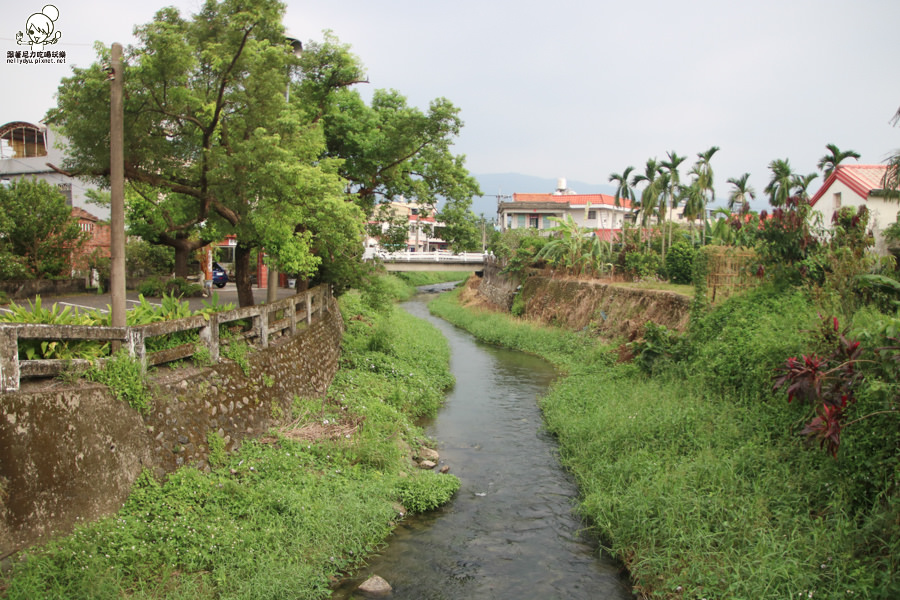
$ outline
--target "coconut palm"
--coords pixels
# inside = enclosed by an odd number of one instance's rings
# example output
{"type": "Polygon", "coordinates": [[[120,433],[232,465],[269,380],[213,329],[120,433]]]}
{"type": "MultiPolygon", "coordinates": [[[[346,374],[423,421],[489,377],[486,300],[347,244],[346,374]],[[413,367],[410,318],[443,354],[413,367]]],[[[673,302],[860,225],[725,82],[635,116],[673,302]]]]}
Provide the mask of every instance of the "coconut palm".
{"type": "Polygon", "coordinates": [[[772,172],[772,178],[764,190],[769,196],[769,201],[772,206],[777,207],[785,206],[787,200],[791,195],[791,191],[794,186],[794,175],[788,159],[776,159],[771,161],[768,167],[772,172]]]}
{"type": "Polygon", "coordinates": [[[740,205],[740,211],[745,213],[745,207],[749,205],[749,199],[755,199],[756,191],[748,182],[750,173],[745,173],[737,178],[730,178],[726,181],[734,186],[729,196],[728,207],[730,211],[734,211],[736,206],[740,205]]]}
{"type": "MultiPolygon", "coordinates": [[[[663,191],[667,205],[663,211],[668,218],[670,211],[674,210],[676,206],[676,200],[679,196],[680,182],[680,176],[678,171],[679,165],[685,161],[687,157],[678,156],[676,151],[667,152],[668,160],[660,162],[660,166],[664,171],[667,177],[663,191]]],[[[672,240],[672,224],[670,218],[668,229],[668,245],[671,246],[672,240]]],[[[665,242],[662,249],[662,259],[665,260],[665,242]]]]}
{"type": "MultiPolygon", "coordinates": [[[[614,198],[615,208],[620,208],[622,199],[627,200],[630,206],[634,206],[635,196],[633,185],[629,182],[629,178],[635,167],[629,165],[621,174],[613,173],[609,175],[609,181],[618,183],[614,198]]],[[[622,230],[623,229],[622,237],[623,245],[626,235],[627,219],[623,218],[622,230]]],[[[610,237],[612,241],[612,234],[610,237]]]]}
{"type": "Polygon", "coordinates": [[[702,212],[703,220],[701,235],[703,240],[702,243],[705,243],[707,195],[709,193],[709,199],[715,201],[714,178],[714,173],[710,162],[712,157],[720,148],[717,146],[711,146],[707,151],[697,153],[698,159],[696,165],[698,168],[698,182],[703,194],[703,208],[702,212]]]}
{"type": "Polygon", "coordinates": [[[859,160],[860,154],[852,150],[842,151],[834,144],[826,144],[826,149],[830,152],[820,158],[817,164],[817,168],[823,172],[823,176],[826,180],[838,165],[844,160],[848,158],[853,158],[859,160]]]}

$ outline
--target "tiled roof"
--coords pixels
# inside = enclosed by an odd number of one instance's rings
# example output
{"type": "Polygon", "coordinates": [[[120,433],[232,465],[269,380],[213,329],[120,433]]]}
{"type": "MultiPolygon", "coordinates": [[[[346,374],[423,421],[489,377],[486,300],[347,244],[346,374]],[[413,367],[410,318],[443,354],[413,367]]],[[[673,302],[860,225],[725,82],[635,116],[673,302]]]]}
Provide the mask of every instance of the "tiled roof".
{"type": "Polygon", "coordinates": [[[72,207],[71,215],[81,220],[96,222],[100,220],[97,217],[90,213],[79,207],[72,207]]]}
{"type": "Polygon", "coordinates": [[[822,186],[810,200],[811,206],[815,204],[825,193],[835,181],[840,181],[865,200],[872,191],[882,189],[882,181],[887,169],[886,165],[838,165],[822,186]]]}
{"type": "MultiPolygon", "coordinates": [[[[610,195],[602,194],[572,194],[566,195],[544,194],[533,194],[513,193],[513,202],[550,202],[562,204],[567,204],[570,206],[586,206],[589,202],[591,206],[604,205],[615,206],[615,197],[610,195]]],[[[626,199],[621,198],[619,203],[622,208],[631,208],[630,201],[626,199]]]]}

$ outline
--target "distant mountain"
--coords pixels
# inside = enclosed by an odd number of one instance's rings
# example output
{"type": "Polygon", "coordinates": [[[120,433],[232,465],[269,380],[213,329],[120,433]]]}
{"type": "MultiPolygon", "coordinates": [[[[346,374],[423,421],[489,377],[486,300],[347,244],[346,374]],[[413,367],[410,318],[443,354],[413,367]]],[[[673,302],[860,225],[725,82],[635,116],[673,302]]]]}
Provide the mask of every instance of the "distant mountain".
{"type": "MultiPolygon", "coordinates": [[[[498,195],[510,196],[514,193],[553,193],[557,187],[557,179],[512,173],[503,174],[473,174],[485,196],[473,198],[472,212],[476,215],[484,214],[488,218],[496,217],[497,209],[498,195]]],[[[578,193],[595,193],[614,194],[616,188],[608,184],[591,184],[578,181],[567,180],[567,187],[578,193]]]]}

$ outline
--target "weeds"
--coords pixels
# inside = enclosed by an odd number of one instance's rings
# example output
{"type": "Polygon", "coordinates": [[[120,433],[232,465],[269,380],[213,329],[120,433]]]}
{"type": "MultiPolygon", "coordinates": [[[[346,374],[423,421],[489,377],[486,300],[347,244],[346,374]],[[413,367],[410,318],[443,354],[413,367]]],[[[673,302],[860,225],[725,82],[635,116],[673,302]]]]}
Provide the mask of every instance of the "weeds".
{"type": "Polygon", "coordinates": [[[151,408],[152,398],[146,383],[141,364],[124,351],[120,351],[108,359],[103,366],[95,365],[86,372],[85,377],[89,380],[105,384],[117,398],[127,403],[133,408],[142,414],[147,414],[151,408]]]}

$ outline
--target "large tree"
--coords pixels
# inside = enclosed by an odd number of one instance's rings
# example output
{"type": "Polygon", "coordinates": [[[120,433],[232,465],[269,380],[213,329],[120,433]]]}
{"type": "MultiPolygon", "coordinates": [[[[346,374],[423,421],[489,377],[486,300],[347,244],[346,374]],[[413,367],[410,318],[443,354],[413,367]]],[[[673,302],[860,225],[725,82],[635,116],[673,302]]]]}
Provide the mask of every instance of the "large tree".
{"type": "Polygon", "coordinates": [[[329,157],[341,159],[340,173],[348,182],[347,191],[367,214],[371,213],[377,203],[402,198],[423,205],[435,206],[441,198],[451,203],[470,202],[472,197],[481,193],[477,184],[464,167],[465,157],[451,153],[451,144],[463,125],[457,108],[445,98],[433,99],[427,112],[408,105],[405,97],[395,90],[376,90],[369,106],[355,90],[344,89],[337,92],[324,120],[329,157]]]}
{"type": "MultiPolygon", "coordinates": [[[[216,233],[237,232],[236,264],[239,304],[253,304],[249,275],[249,257],[254,248],[264,247],[278,268],[306,277],[315,275],[323,257],[315,254],[314,230],[307,225],[325,205],[334,211],[348,211],[344,203],[330,201],[344,189],[335,164],[322,158],[325,140],[310,110],[286,99],[290,71],[297,61],[286,41],[281,20],[285,6],[276,0],[207,0],[198,14],[186,20],[173,7],[160,10],[153,21],[136,29],[139,43],[126,51],[125,88],[125,176],[140,189],[147,208],[173,218],[161,231],[176,240],[193,238],[189,231],[214,224],[216,233]]],[[[99,62],[75,72],[59,86],[59,104],[48,117],[69,140],[67,170],[108,182],[109,169],[108,134],[109,97],[105,72],[99,62]]],[[[337,215],[337,221],[360,219],[358,212],[337,215]]],[[[108,57],[108,48],[98,47],[101,60],[108,57]]]]}
{"type": "Polygon", "coordinates": [[[72,217],[72,210],[57,189],[44,181],[29,179],[17,179],[6,185],[0,185],[0,278],[40,278],[59,275],[71,267],[72,253],[82,246],[85,238],[76,218],[72,217]]]}

